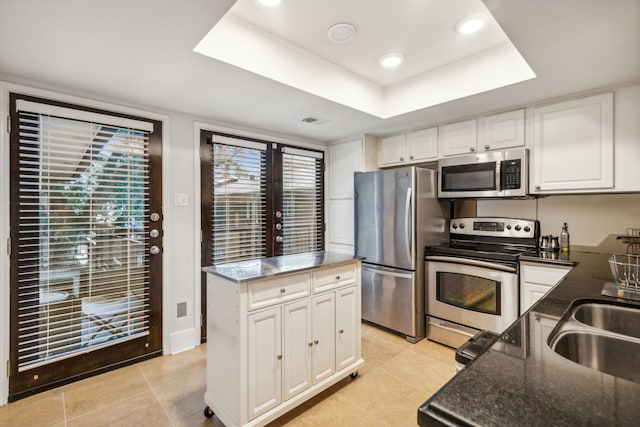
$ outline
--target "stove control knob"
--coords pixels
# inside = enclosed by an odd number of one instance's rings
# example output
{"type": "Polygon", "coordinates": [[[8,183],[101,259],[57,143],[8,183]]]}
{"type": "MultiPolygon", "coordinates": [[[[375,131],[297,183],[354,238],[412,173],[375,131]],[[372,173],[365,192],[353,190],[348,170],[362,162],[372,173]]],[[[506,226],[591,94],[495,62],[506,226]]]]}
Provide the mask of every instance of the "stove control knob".
{"type": "Polygon", "coordinates": [[[459,224],[460,229],[464,229],[465,227],[464,223],[460,223],[460,226],[459,224]]]}
{"type": "Polygon", "coordinates": [[[455,223],[453,223],[452,226],[453,229],[457,229],[458,227],[459,226],[455,223]]]}
{"type": "Polygon", "coordinates": [[[531,229],[529,226],[525,226],[524,229],[524,231],[528,233],[529,231],[530,233],[531,229]]]}
{"type": "Polygon", "coordinates": [[[516,231],[520,231],[521,230],[521,226],[520,225],[516,225],[515,228],[516,231]]]}
{"type": "Polygon", "coordinates": [[[511,230],[511,228],[512,228],[510,224],[509,224],[506,226],[507,230],[511,230]]]}

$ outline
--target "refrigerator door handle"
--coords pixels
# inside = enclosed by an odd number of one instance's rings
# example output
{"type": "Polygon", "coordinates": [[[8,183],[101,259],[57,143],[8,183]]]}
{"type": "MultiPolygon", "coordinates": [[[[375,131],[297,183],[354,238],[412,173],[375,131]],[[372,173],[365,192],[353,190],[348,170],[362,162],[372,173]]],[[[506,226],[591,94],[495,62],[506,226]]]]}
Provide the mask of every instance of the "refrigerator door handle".
{"type": "Polygon", "coordinates": [[[412,262],[411,247],[412,246],[410,225],[412,216],[411,213],[411,197],[412,189],[411,187],[407,189],[405,204],[405,222],[404,226],[405,238],[405,246],[407,258],[410,263],[412,262]]]}

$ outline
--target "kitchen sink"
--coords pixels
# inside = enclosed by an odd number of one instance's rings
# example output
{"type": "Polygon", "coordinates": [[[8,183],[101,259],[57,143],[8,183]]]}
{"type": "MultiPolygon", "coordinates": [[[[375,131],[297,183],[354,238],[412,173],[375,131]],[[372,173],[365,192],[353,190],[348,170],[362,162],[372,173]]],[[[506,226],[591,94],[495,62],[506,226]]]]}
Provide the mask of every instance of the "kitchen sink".
{"type": "Polygon", "coordinates": [[[572,361],[592,369],[634,382],[640,383],[640,328],[640,306],[631,304],[602,300],[576,300],[567,310],[549,336],[548,344],[554,352],[572,361]]]}
{"type": "Polygon", "coordinates": [[[640,308],[624,306],[613,304],[593,303],[579,304],[573,312],[573,317],[578,321],[593,327],[599,329],[631,337],[640,338],[640,308]]]}
{"type": "Polygon", "coordinates": [[[568,331],[558,335],[552,347],[556,353],[568,359],[587,367],[640,384],[640,341],[630,340],[606,334],[589,332],[568,331]]]}

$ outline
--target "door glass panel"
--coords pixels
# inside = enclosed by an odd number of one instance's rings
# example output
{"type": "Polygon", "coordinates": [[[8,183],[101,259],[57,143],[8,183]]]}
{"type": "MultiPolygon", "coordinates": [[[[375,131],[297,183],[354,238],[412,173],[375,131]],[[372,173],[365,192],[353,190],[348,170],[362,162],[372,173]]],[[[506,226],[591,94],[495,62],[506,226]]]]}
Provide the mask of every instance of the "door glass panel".
{"type": "Polygon", "coordinates": [[[438,301],[462,308],[485,313],[500,315],[501,300],[500,302],[501,286],[501,282],[481,277],[458,273],[442,272],[438,272],[437,276],[436,297],[438,301]]]}

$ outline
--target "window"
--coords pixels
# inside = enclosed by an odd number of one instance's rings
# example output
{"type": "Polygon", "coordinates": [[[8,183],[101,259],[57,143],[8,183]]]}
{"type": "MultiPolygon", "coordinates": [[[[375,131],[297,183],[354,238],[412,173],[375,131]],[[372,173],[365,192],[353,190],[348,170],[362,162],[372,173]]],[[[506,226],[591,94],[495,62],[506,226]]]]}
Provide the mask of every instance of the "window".
{"type": "MultiPolygon", "coordinates": [[[[149,256],[150,211],[162,205],[151,185],[152,158],[150,144],[157,144],[160,123],[116,116],[58,105],[44,100],[34,100],[12,94],[11,235],[11,296],[12,318],[10,399],[101,368],[100,361],[106,366],[160,350],[158,315],[152,312],[158,304],[158,275],[162,259],[149,256]],[[126,342],[116,350],[99,351],[126,342]],[[133,341],[138,349],[131,351],[133,341]]],[[[153,177],[160,179],[159,170],[154,170],[153,177]]]]}
{"type": "Polygon", "coordinates": [[[203,142],[206,154],[202,159],[211,166],[203,168],[203,193],[210,193],[209,197],[203,197],[203,219],[211,225],[203,224],[203,229],[210,240],[211,255],[203,258],[203,265],[320,250],[324,249],[323,162],[323,152],[282,145],[263,141],[245,139],[204,131],[203,142]]]}

